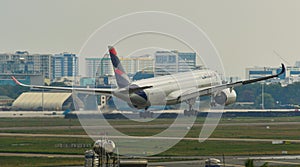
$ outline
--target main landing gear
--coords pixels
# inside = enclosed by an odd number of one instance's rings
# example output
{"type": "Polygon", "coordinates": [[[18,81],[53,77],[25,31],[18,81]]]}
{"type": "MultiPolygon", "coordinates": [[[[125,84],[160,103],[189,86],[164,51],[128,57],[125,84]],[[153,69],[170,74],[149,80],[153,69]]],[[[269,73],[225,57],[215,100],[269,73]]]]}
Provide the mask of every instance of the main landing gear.
{"type": "Polygon", "coordinates": [[[149,118],[153,118],[154,113],[150,111],[146,111],[148,110],[148,106],[147,109],[146,107],[144,112],[140,112],[140,114],[139,112],[140,118],[145,118],[143,119],[149,118]]]}
{"type": "Polygon", "coordinates": [[[149,111],[143,111],[145,112],[141,112],[139,113],[140,117],[141,118],[145,118],[143,119],[149,118],[153,118],[154,113],[149,111]]]}
{"type": "Polygon", "coordinates": [[[197,116],[197,112],[198,114],[197,110],[194,110],[193,107],[194,103],[195,105],[196,99],[190,99],[186,101],[185,101],[189,106],[189,110],[184,110],[184,116],[197,116]]]}

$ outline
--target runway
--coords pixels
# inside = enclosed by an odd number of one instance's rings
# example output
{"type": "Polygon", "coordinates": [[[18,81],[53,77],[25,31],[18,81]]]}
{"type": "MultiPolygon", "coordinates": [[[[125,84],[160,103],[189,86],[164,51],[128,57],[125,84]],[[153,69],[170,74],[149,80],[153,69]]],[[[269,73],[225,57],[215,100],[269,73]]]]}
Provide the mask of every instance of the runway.
{"type": "MultiPolygon", "coordinates": [[[[0,111],[0,118],[12,118],[25,117],[29,118],[40,117],[58,117],[62,118],[66,116],[62,114],[65,112],[63,111],[0,111]]],[[[232,109],[216,110],[210,109],[212,110],[200,110],[202,111],[198,114],[205,113],[267,113],[274,112],[293,113],[297,113],[298,110],[292,109],[232,109]]],[[[183,115],[184,111],[182,110],[158,110],[156,111],[152,111],[153,113],[158,115],[163,114],[178,114],[183,115]]],[[[102,114],[110,114],[115,115],[113,114],[136,115],[138,119],[138,117],[139,113],[130,111],[119,111],[115,110],[111,112],[106,112],[102,114]]],[[[72,111],[71,113],[77,115],[75,114],[88,115],[99,115],[101,111],[91,110],[93,111],[72,111]]]]}
{"type": "MultiPolygon", "coordinates": [[[[27,127],[0,127],[0,131],[3,130],[43,130],[50,129],[48,130],[65,129],[83,129],[83,126],[35,126],[29,126],[27,127]]],[[[300,122],[266,122],[262,123],[220,123],[216,125],[218,126],[271,126],[290,125],[300,125],[300,122]]],[[[130,125],[126,124],[128,125],[111,125],[87,126],[90,129],[104,129],[113,127],[116,128],[167,128],[171,125],[169,124],[149,125],[130,125]]],[[[174,124],[176,125],[172,125],[172,127],[185,127],[188,125],[184,124],[174,124]]],[[[204,125],[202,124],[197,123],[193,124],[193,127],[201,127],[204,125]]],[[[215,124],[206,124],[206,126],[212,125],[210,126],[215,126],[215,124]]]]}

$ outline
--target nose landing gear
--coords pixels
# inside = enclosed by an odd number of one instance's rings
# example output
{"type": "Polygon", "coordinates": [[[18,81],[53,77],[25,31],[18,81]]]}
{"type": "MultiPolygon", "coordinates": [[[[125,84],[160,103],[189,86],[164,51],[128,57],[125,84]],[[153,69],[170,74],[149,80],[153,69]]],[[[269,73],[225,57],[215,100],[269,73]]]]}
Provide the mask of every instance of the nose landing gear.
{"type": "Polygon", "coordinates": [[[148,107],[144,109],[146,110],[144,112],[140,112],[140,114],[139,112],[140,118],[145,118],[143,119],[149,118],[153,118],[154,113],[150,111],[148,111],[148,107]]]}

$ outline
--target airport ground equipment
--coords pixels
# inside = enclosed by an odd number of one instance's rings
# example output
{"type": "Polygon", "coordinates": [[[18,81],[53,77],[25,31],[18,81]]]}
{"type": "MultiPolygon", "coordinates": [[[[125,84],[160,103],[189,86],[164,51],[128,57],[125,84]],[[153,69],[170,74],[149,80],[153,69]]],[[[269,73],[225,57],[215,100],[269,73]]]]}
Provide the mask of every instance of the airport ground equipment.
{"type": "Polygon", "coordinates": [[[113,141],[106,138],[102,138],[102,139],[95,141],[94,145],[92,150],[87,150],[85,153],[85,167],[147,167],[148,162],[147,160],[135,159],[120,159],[119,155],[114,152],[118,150],[117,149],[115,144],[113,141]]]}
{"type": "Polygon", "coordinates": [[[205,167],[221,167],[221,161],[218,159],[214,158],[210,158],[206,160],[205,161],[205,167]]]}
{"type": "Polygon", "coordinates": [[[85,152],[85,167],[119,167],[119,164],[118,155],[114,154],[114,152],[116,148],[115,143],[111,140],[106,139],[108,138],[103,138],[101,139],[96,141],[93,146],[93,149],[85,152]]]}

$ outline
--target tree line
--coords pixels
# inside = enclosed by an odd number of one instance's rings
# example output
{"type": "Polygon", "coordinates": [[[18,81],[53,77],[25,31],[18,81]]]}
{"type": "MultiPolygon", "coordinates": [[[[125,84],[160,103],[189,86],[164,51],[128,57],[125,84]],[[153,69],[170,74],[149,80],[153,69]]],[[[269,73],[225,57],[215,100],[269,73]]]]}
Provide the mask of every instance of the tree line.
{"type": "MultiPolygon", "coordinates": [[[[254,104],[249,108],[262,108],[262,94],[264,98],[264,108],[298,108],[296,107],[300,105],[300,82],[295,82],[297,83],[290,84],[284,87],[281,86],[280,83],[264,84],[260,83],[256,83],[243,86],[240,87],[236,87],[235,89],[237,93],[237,102],[253,102],[254,104]]],[[[239,103],[235,104],[234,103],[234,107],[238,107],[238,105],[239,103]]]]}

